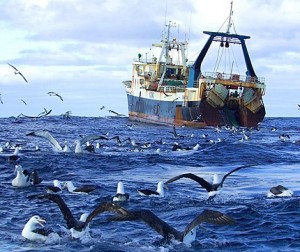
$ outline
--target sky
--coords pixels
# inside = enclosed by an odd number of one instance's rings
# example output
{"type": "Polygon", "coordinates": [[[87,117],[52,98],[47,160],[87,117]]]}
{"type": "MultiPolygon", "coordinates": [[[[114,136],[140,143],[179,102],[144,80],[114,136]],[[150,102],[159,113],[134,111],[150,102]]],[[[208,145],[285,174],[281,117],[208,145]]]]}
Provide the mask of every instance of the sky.
{"type": "MultiPolygon", "coordinates": [[[[34,116],[44,111],[52,109],[52,115],[60,115],[68,111],[77,116],[102,116],[111,115],[107,110],[111,110],[127,115],[127,103],[125,91],[122,81],[131,79],[133,59],[140,53],[144,55],[149,52],[152,44],[160,42],[164,25],[170,21],[175,22],[180,39],[187,39],[189,43],[188,50],[188,58],[192,61],[196,58],[208,38],[202,31],[226,31],[226,20],[229,14],[231,0],[87,0],[0,0],[0,91],[3,104],[0,102],[0,117],[17,116],[21,113],[34,116]],[[29,82],[24,81],[20,75],[15,75],[13,70],[7,63],[16,66],[29,82]],[[48,95],[48,92],[56,92],[64,98],[62,102],[58,97],[48,95]],[[104,105],[105,109],[99,110],[104,105]]],[[[300,92],[299,72],[300,66],[300,0],[233,0],[233,28],[238,34],[248,35],[252,38],[246,41],[247,47],[257,76],[265,78],[266,92],[263,98],[266,109],[266,117],[295,117],[299,116],[300,92]]]]}

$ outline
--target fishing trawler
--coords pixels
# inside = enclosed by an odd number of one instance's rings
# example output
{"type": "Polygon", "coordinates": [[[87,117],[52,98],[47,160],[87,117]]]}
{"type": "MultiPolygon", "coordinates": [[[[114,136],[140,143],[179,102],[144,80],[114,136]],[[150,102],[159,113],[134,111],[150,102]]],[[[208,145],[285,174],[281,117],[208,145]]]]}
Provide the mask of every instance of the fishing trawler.
{"type": "Polygon", "coordinates": [[[154,44],[153,46],[162,48],[158,58],[154,56],[145,59],[140,53],[133,63],[132,80],[124,81],[128,102],[129,119],[142,122],[172,125],[182,125],[194,127],[219,126],[225,125],[239,127],[256,127],[265,117],[265,108],[262,97],[265,93],[265,78],[257,76],[252,65],[245,41],[249,36],[230,33],[232,10],[232,3],[226,32],[216,32],[204,31],[203,33],[210,36],[194,62],[188,62],[186,55],[188,43],[179,41],[171,35],[172,22],[166,25],[165,34],[160,44],[154,44]],[[231,46],[240,45],[245,63],[245,75],[230,71],[226,72],[216,71],[202,72],[202,63],[213,42],[219,43],[221,49],[226,50],[231,46]],[[179,56],[176,62],[171,55],[174,51],[179,56]]]}

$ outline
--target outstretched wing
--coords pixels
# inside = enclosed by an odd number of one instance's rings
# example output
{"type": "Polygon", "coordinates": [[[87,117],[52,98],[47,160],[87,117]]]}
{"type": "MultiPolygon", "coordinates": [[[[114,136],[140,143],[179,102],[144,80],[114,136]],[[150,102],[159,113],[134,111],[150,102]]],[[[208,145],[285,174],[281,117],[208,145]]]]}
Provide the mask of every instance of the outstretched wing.
{"type": "Polygon", "coordinates": [[[17,71],[19,71],[16,67],[9,63],[6,63],[9,65],[17,71]]]}
{"type": "Polygon", "coordinates": [[[205,188],[208,192],[212,190],[212,184],[211,184],[202,178],[194,174],[190,173],[186,173],[174,177],[166,181],[165,184],[167,184],[173,182],[182,178],[188,178],[193,180],[197,182],[201,185],[201,187],[205,188]]]}
{"type": "Polygon", "coordinates": [[[202,213],[197,216],[196,217],[191,223],[187,225],[183,234],[183,238],[187,234],[193,229],[203,222],[205,222],[217,225],[230,225],[235,223],[234,219],[218,211],[210,210],[204,210],[202,213]]]}
{"type": "Polygon", "coordinates": [[[222,187],[225,180],[229,175],[236,171],[241,170],[239,169],[250,167],[255,165],[252,164],[250,165],[246,165],[240,166],[236,168],[229,172],[230,173],[225,174],[220,183],[221,188],[222,187]]]}
{"type": "Polygon", "coordinates": [[[129,211],[128,211],[124,208],[117,204],[109,202],[105,202],[97,206],[88,216],[86,220],[86,224],[87,224],[92,221],[93,218],[102,213],[106,211],[111,212],[115,212],[123,216],[129,215],[129,211]]]}
{"type": "Polygon", "coordinates": [[[62,151],[63,150],[59,143],[57,141],[48,131],[44,130],[40,130],[32,132],[31,132],[25,135],[29,136],[33,136],[42,137],[48,140],[58,151],[62,151]]]}
{"type": "Polygon", "coordinates": [[[110,139],[104,136],[100,135],[90,134],[92,135],[88,135],[84,137],[79,140],[80,141],[80,145],[86,144],[86,142],[93,140],[97,140],[101,139],[108,140],[110,139]]]}
{"type": "Polygon", "coordinates": [[[123,215],[112,216],[108,218],[108,220],[115,221],[132,221],[141,220],[145,222],[147,224],[153,229],[161,235],[166,238],[175,237],[173,238],[178,239],[180,237],[181,233],[172,227],[162,220],[152,212],[149,210],[138,210],[134,211],[130,211],[129,214],[123,215]]]}
{"type": "Polygon", "coordinates": [[[45,194],[38,197],[39,198],[43,198],[48,199],[56,203],[60,209],[63,215],[67,225],[68,229],[75,227],[77,222],[70,210],[60,195],[54,194],[45,194]]]}
{"type": "Polygon", "coordinates": [[[21,72],[19,72],[19,76],[20,74],[22,78],[28,83],[28,81],[27,80],[21,72]]]}

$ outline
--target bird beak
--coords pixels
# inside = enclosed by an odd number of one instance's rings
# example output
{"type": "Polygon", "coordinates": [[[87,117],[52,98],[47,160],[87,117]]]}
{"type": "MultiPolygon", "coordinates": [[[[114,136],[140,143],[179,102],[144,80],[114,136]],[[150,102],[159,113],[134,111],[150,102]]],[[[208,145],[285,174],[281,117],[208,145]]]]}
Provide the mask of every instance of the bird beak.
{"type": "Polygon", "coordinates": [[[38,222],[43,228],[44,226],[46,222],[47,221],[43,219],[39,219],[38,222]]]}

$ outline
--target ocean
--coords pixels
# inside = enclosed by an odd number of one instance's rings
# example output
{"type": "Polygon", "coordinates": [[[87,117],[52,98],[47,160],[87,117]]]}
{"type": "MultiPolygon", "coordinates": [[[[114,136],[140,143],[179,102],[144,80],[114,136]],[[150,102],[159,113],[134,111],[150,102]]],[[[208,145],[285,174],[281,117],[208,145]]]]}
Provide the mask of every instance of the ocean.
{"type": "Polygon", "coordinates": [[[58,116],[51,116],[36,119],[24,118],[0,118],[0,145],[3,149],[0,153],[0,171],[1,175],[0,206],[0,251],[205,251],[300,251],[300,171],[299,167],[300,159],[300,118],[265,118],[257,129],[239,129],[235,131],[222,127],[219,133],[215,128],[197,129],[177,126],[176,131],[179,136],[175,138],[172,127],[130,122],[127,117],[79,117],[73,116],[69,119],[58,116]],[[119,203],[128,210],[148,209],[171,226],[181,231],[199,214],[205,209],[220,211],[236,220],[233,225],[222,226],[204,223],[198,227],[196,240],[189,245],[176,241],[162,242],[162,237],[154,230],[142,221],[127,221],[123,222],[107,221],[111,213],[103,213],[94,218],[90,224],[90,238],[82,240],[72,239],[60,209],[54,202],[29,197],[33,195],[44,194],[46,186],[51,185],[54,179],[64,182],[72,180],[75,186],[96,185],[97,189],[87,195],[69,193],[66,189],[60,194],[76,218],[85,212],[90,212],[101,202],[111,202],[119,181],[124,183],[125,190],[130,196],[129,202],[119,203]],[[137,190],[147,188],[155,190],[158,182],[167,180],[182,173],[193,173],[211,182],[215,173],[222,176],[235,168],[244,165],[252,165],[230,174],[224,182],[222,192],[212,199],[208,200],[208,193],[196,182],[187,178],[180,179],[169,184],[164,197],[148,197],[139,195],[137,190]],[[72,153],[63,153],[55,152],[50,142],[43,138],[25,135],[36,130],[48,130],[62,146],[65,140],[72,146],[75,140],[90,134],[107,136],[108,140],[103,139],[90,142],[97,147],[94,152],[72,153]],[[13,149],[5,148],[7,141],[21,145],[19,164],[25,169],[37,171],[43,180],[39,185],[22,188],[14,188],[11,183],[14,176],[15,161],[9,161],[7,157],[13,153],[13,149]],[[21,235],[24,224],[36,213],[48,222],[44,226],[60,234],[61,239],[48,243],[30,242],[21,235]],[[292,197],[278,198],[267,198],[270,187],[282,185],[295,192],[292,197]],[[193,150],[171,151],[175,142],[186,148],[191,148],[199,144],[199,149],[193,150]],[[115,141],[114,136],[120,136],[121,145],[115,141]],[[285,139],[279,138],[285,133],[285,139]],[[151,145],[143,146],[146,142],[151,145]]]}

